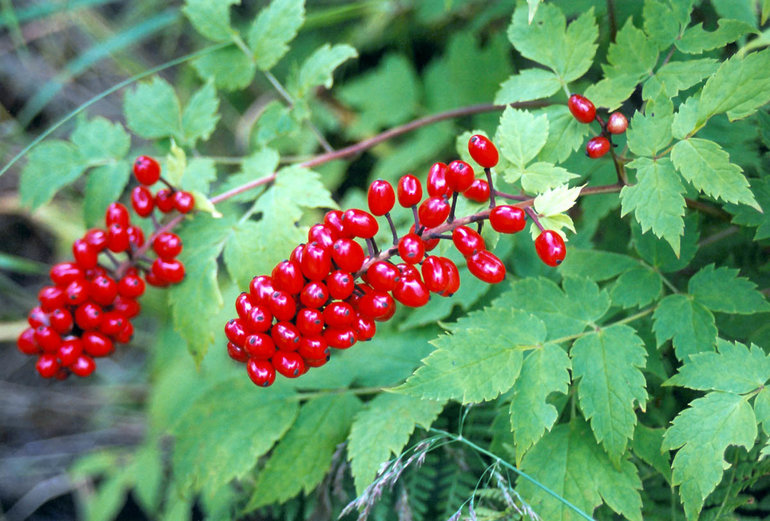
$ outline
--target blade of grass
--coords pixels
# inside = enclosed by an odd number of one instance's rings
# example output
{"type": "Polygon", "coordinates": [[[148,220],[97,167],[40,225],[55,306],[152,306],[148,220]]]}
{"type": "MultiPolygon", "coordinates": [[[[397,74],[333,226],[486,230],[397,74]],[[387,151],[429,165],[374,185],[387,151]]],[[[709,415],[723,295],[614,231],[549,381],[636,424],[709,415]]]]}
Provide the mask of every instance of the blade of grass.
{"type": "Polygon", "coordinates": [[[72,12],[81,9],[115,2],[116,0],[67,0],[56,2],[52,1],[39,3],[25,8],[16,9],[14,14],[10,15],[4,11],[0,12],[0,28],[4,28],[12,25],[15,23],[22,23],[38,19],[61,12],[68,11],[72,12]],[[15,21],[9,17],[15,15],[15,21]]]}
{"type": "Polygon", "coordinates": [[[0,252],[0,270],[17,273],[26,274],[43,274],[47,272],[49,267],[43,263],[2,252],[0,252]]]}

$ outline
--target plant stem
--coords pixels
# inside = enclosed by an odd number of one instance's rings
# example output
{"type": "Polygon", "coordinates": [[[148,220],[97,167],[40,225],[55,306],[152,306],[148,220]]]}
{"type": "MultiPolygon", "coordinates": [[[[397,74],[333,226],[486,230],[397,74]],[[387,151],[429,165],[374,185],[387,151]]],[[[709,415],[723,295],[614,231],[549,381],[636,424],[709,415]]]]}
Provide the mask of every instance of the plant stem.
{"type": "MultiPolygon", "coordinates": [[[[495,189],[494,194],[503,198],[518,201],[524,201],[530,198],[524,195],[517,195],[504,192],[495,189]]],[[[490,189],[490,197],[492,193],[490,189]]]]}
{"type": "Polygon", "coordinates": [[[399,240],[397,231],[389,211],[385,215],[385,216],[388,222],[393,238],[393,245],[397,245],[399,240]]]}
{"type": "Polygon", "coordinates": [[[489,205],[490,208],[494,208],[496,206],[495,201],[495,192],[492,179],[491,169],[485,166],[484,171],[487,179],[489,190],[490,195],[489,196],[490,200],[489,205]]]}
{"type": "Polygon", "coordinates": [[[541,232],[545,230],[543,226],[540,222],[538,216],[538,215],[531,206],[529,206],[524,209],[525,213],[529,216],[541,232]]]}

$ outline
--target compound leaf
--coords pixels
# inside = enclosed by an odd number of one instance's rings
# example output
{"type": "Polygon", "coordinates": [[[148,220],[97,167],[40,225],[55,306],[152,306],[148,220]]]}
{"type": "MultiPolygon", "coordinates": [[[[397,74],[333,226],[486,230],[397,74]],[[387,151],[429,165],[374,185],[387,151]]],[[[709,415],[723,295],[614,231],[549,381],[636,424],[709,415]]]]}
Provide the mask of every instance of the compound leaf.
{"type": "Polygon", "coordinates": [[[695,297],[696,301],[713,311],[738,314],[752,314],[761,312],[770,311],[770,305],[751,280],[738,276],[738,270],[725,267],[716,268],[711,264],[703,268],[690,279],[688,287],[691,294],[695,297]]]}
{"type": "Polygon", "coordinates": [[[181,131],[181,110],[179,101],[171,85],[156,75],[150,82],[141,83],[134,89],[127,92],[124,101],[124,111],[129,128],[137,135],[150,139],[173,136],[179,136],[181,131]]]}
{"type": "Polygon", "coordinates": [[[299,98],[304,98],[311,89],[318,86],[323,86],[327,88],[331,88],[333,81],[333,73],[336,68],[347,60],[358,56],[357,51],[349,45],[345,44],[338,44],[331,47],[328,43],[321,46],[306,59],[299,70],[299,77],[296,86],[292,89],[294,94],[299,98]]]}
{"type": "Polygon", "coordinates": [[[536,117],[530,112],[507,107],[501,116],[494,142],[499,146],[501,154],[516,167],[521,170],[534,158],[543,147],[548,137],[548,128],[549,124],[548,117],[544,114],[536,117]]]}
{"type": "Polygon", "coordinates": [[[640,307],[648,304],[655,300],[660,296],[662,289],[662,279],[659,273],[644,266],[637,266],[626,271],[619,276],[609,293],[613,303],[625,308],[636,307],[640,307]]]}
{"type": "Polygon", "coordinates": [[[242,89],[249,85],[253,79],[256,71],[256,66],[254,61],[239,49],[235,47],[226,47],[208,53],[194,60],[192,64],[199,76],[205,80],[212,80],[217,88],[230,91],[242,89]]]}
{"type": "Polygon", "coordinates": [[[84,221],[88,227],[103,226],[105,212],[110,203],[118,200],[129,180],[131,168],[127,161],[120,161],[115,163],[104,165],[93,169],[88,173],[85,188],[85,196],[83,205],[84,221]]]}
{"type": "Polygon", "coordinates": [[[229,11],[231,5],[239,4],[241,0],[186,0],[183,11],[198,32],[206,38],[215,42],[222,42],[230,40],[234,32],[230,25],[230,15],[229,11]]]}
{"type": "Polygon", "coordinates": [[[757,179],[755,178],[750,180],[751,190],[763,211],[759,212],[754,206],[729,206],[728,209],[734,216],[733,223],[741,225],[752,226],[757,227],[754,237],[755,241],[761,240],[770,237],[770,179],[766,178],[757,179]]]}
{"type": "Polygon", "coordinates": [[[113,123],[101,116],[87,121],[80,120],[71,137],[72,144],[76,146],[83,160],[93,163],[98,162],[121,159],[128,153],[130,146],[130,138],[120,123],[113,123]]]}

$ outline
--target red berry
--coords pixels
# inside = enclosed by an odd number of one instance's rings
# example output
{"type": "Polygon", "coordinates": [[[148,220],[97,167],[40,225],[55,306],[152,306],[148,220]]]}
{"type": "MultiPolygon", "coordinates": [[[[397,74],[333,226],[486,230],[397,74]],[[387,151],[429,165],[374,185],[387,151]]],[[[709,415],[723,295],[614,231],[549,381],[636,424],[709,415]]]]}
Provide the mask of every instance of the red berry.
{"type": "Polygon", "coordinates": [[[254,304],[246,316],[241,318],[247,331],[251,333],[263,333],[268,331],[272,324],[273,314],[271,308],[262,304],[254,304]]]}
{"type": "Polygon", "coordinates": [[[151,185],[158,181],[160,177],[160,166],[156,160],[147,156],[140,156],[136,158],[133,167],[133,172],[138,182],[145,185],[151,185]]]}
{"type": "Polygon", "coordinates": [[[137,186],[132,190],[131,199],[132,207],[137,215],[141,217],[147,217],[154,211],[155,201],[149,189],[144,186],[137,186]]]}
{"type": "Polygon", "coordinates": [[[307,244],[303,249],[302,260],[300,267],[303,275],[309,280],[322,281],[330,273],[332,266],[332,256],[329,250],[324,248],[315,242],[307,244]]]}
{"type": "Polygon", "coordinates": [[[230,358],[238,362],[245,363],[249,360],[249,356],[243,347],[237,345],[232,342],[227,342],[227,352],[230,358]]]}
{"type": "Polygon", "coordinates": [[[66,302],[66,297],[65,293],[61,288],[54,286],[45,286],[38,291],[38,299],[40,302],[40,306],[44,312],[50,312],[55,309],[62,307],[66,302]]]}
{"type": "Polygon", "coordinates": [[[331,228],[322,224],[313,225],[308,232],[308,242],[316,242],[324,248],[329,249],[339,237],[339,234],[331,228]]]}
{"type": "Polygon", "coordinates": [[[301,356],[297,352],[287,351],[277,351],[271,361],[277,372],[288,378],[295,378],[300,376],[306,372],[306,366],[301,356]]]}
{"type": "Polygon", "coordinates": [[[524,211],[518,207],[507,205],[499,205],[492,209],[490,213],[490,223],[493,229],[502,233],[516,233],[524,229],[526,222],[526,215],[524,211]]]}
{"type": "Polygon", "coordinates": [[[395,204],[395,193],[391,184],[384,180],[377,180],[371,183],[368,192],[368,204],[370,212],[376,216],[382,216],[391,211],[395,204]]]}
{"type": "Polygon", "coordinates": [[[125,343],[129,343],[133,336],[134,329],[133,326],[129,320],[125,320],[123,324],[123,328],[118,334],[114,336],[115,342],[125,343]]]}
{"type": "Polygon", "coordinates": [[[348,209],[343,213],[342,220],[344,232],[343,235],[351,237],[369,238],[374,237],[379,229],[379,226],[375,218],[369,213],[359,209],[348,209]]]}
{"type": "Polygon", "coordinates": [[[474,180],[475,176],[473,169],[469,164],[461,160],[455,160],[448,164],[448,167],[446,175],[447,185],[455,192],[463,192],[471,186],[474,180]]]}
{"type": "Polygon", "coordinates": [[[563,239],[560,234],[553,230],[545,230],[536,238],[535,243],[536,251],[541,260],[546,264],[553,267],[558,266],[562,262],[566,255],[566,247],[563,239]]]}
{"type": "Polygon", "coordinates": [[[96,367],[95,361],[90,357],[86,355],[80,355],[76,360],[69,368],[70,371],[77,376],[82,377],[86,377],[92,374],[96,367]]]}
{"type": "Polygon", "coordinates": [[[296,304],[292,296],[285,292],[277,290],[270,296],[269,303],[269,308],[275,318],[280,321],[290,321],[296,313],[296,304]]]}
{"type": "Polygon", "coordinates": [[[299,264],[290,260],[285,260],[276,265],[271,274],[274,288],[285,291],[293,295],[299,294],[305,285],[306,280],[303,275],[299,264]]]}
{"type": "Polygon", "coordinates": [[[49,317],[50,325],[57,333],[64,334],[70,332],[72,329],[74,324],[74,320],[71,313],[67,310],[63,308],[53,310],[49,317]]]}
{"type": "Polygon", "coordinates": [[[453,261],[445,257],[439,257],[449,277],[449,282],[445,289],[440,294],[441,296],[448,297],[452,296],[460,287],[460,279],[459,272],[453,261]]]}
{"type": "Polygon", "coordinates": [[[602,136],[597,136],[590,139],[586,144],[586,155],[591,158],[595,159],[603,156],[609,151],[611,146],[609,141],[606,137],[602,136]]]}
{"type": "Polygon", "coordinates": [[[331,328],[327,327],[323,334],[323,338],[330,347],[341,349],[346,349],[351,347],[357,341],[355,331],[352,327],[336,328],[331,328]]]}
{"type": "Polygon", "coordinates": [[[388,261],[377,261],[370,265],[364,276],[364,280],[376,290],[383,292],[392,291],[395,287],[396,283],[400,280],[401,273],[393,264],[388,261]]]}
{"type": "Polygon", "coordinates": [[[486,136],[476,134],[469,139],[468,145],[468,149],[471,156],[476,163],[485,168],[492,168],[498,163],[499,155],[495,146],[486,136]]]}
{"type": "Polygon", "coordinates": [[[354,281],[351,274],[342,270],[335,270],[324,281],[329,292],[329,296],[334,299],[343,300],[347,298],[352,294],[354,287],[354,281]]]}
{"type": "Polygon", "coordinates": [[[172,260],[181,253],[183,246],[181,238],[177,235],[171,232],[163,232],[156,235],[152,243],[153,249],[158,256],[159,257],[164,260],[172,260]]]}
{"type": "Polygon", "coordinates": [[[66,304],[72,306],[77,306],[87,301],[89,297],[89,293],[90,283],[85,279],[78,279],[71,281],[65,290],[66,298],[66,304]]]}
{"type": "Polygon", "coordinates": [[[121,296],[128,298],[136,298],[142,295],[145,290],[145,284],[142,278],[134,274],[127,274],[118,282],[118,291],[121,296]]]}
{"type": "MultiPolygon", "coordinates": [[[[427,234],[422,234],[421,238],[425,246],[425,251],[430,251],[434,249],[438,244],[441,240],[439,238],[427,239],[427,234]]],[[[415,233],[416,227],[414,224],[410,227],[410,233],[415,233]]]]}
{"type": "Polygon", "coordinates": [[[483,281],[490,284],[499,283],[505,278],[506,270],[504,265],[500,259],[492,253],[486,250],[482,250],[467,258],[467,265],[471,273],[478,278],[483,281]]]}
{"type": "Polygon", "coordinates": [[[130,319],[138,315],[141,309],[140,304],[136,300],[119,295],[112,304],[112,309],[122,314],[127,318],[130,319]]]}
{"type": "Polygon", "coordinates": [[[352,325],[355,319],[356,314],[351,305],[345,302],[339,301],[335,301],[327,305],[323,311],[324,321],[327,327],[336,328],[343,328],[352,325]]]}
{"type": "Polygon", "coordinates": [[[606,130],[612,134],[621,134],[625,132],[628,126],[628,120],[622,113],[618,112],[614,112],[609,115],[606,130]]]}
{"type": "MultiPolygon", "coordinates": [[[[289,260],[294,262],[301,266],[302,254],[304,249],[305,243],[302,243],[296,246],[290,255],[289,260]]],[[[322,243],[318,243],[324,247],[322,243]]]]}
{"type": "Polygon", "coordinates": [[[324,225],[325,225],[338,234],[339,237],[348,237],[344,233],[344,227],[342,222],[343,212],[339,210],[330,210],[325,214],[324,219],[324,225]]]}
{"type": "Polygon", "coordinates": [[[420,272],[413,265],[406,263],[400,263],[395,266],[401,273],[402,278],[420,278],[420,272]]]}
{"type": "Polygon", "coordinates": [[[74,241],[72,250],[74,258],[80,268],[85,269],[94,268],[98,263],[98,252],[94,247],[90,245],[83,239],[78,239],[74,241]]]}
{"type": "Polygon", "coordinates": [[[118,223],[114,223],[108,226],[108,242],[107,246],[110,251],[117,253],[123,252],[129,249],[130,240],[127,227],[124,226],[118,223]]]}
{"type": "Polygon", "coordinates": [[[462,193],[467,198],[476,202],[483,203],[488,201],[490,196],[490,191],[488,181],[480,179],[475,179],[470,187],[462,193]]]}
{"type": "Polygon", "coordinates": [[[254,307],[254,305],[249,294],[243,291],[236,299],[235,304],[235,308],[239,318],[246,320],[246,316],[247,318],[254,307]]]}
{"type": "Polygon", "coordinates": [[[250,378],[253,382],[255,384],[262,387],[268,387],[274,382],[276,374],[273,365],[269,362],[265,360],[249,359],[247,363],[247,372],[250,378]]]}
{"type": "Polygon", "coordinates": [[[139,227],[135,225],[131,225],[127,230],[129,241],[133,246],[134,248],[138,248],[144,245],[145,239],[143,230],[139,227]]]}
{"type": "Polygon", "coordinates": [[[35,329],[34,337],[35,335],[35,341],[40,348],[47,353],[55,353],[61,344],[62,340],[60,335],[52,326],[40,326],[35,329]]]}
{"type": "Polygon", "coordinates": [[[406,262],[410,264],[415,264],[421,261],[425,254],[425,249],[424,244],[420,237],[413,233],[402,236],[398,243],[398,251],[401,258],[406,262]]]}
{"type": "Polygon", "coordinates": [[[96,251],[100,252],[106,248],[108,244],[109,240],[109,236],[107,231],[99,228],[95,228],[87,231],[83,238],[87,243],[93,247],[96,251]]]}
{"type": "Polygon", "coordinates": [[[430,197],[424,201],[419,207],[418,212],[418,216],[420,223],[428,228],[432,228],[441,224],[446,220],[449,215],[451,209],[449,203],[441,197],[430,197]]]}
{"type": "Polygon", "coordinates": [[[455,246],[462,255],[467,257],[485,249],[485,245],[484,240],[481,235],[474,230],[466,226],[460,226],[454,230],[453,229],[452,239],[455,246]]]}
{"type": "Polygon", "coordinates": [[[23,354],[32,355],[40,353],[41,349],[38,345],[35,336],[35,329],[31,328],[24,329],[17,339],[17,347],[23,354]]]}
{"type": "Polygon", "coordinates": [[[421,266],[421,271],[424,283],[428,290],[432,292],[439,293],[445,290],[449,283],[449,275],[439,257],[433,256],[427,256],[421,266]]]}
{"type": "Polygon", "coordinates": [[[125,228],[129,226],[130,222],[130,217],[127,208],[122,204],[118,202],[110,203],[105,213],[105,223],[108,227],[113,224],[118,224],[125,228]]]}
{"type": "Polygon", "coordinates": [[[101,333],[96,331],[86,331],[81,337],[83,344],[83,349],[85,353],[93,357],[104,357],[110,355],[114,350],[113,342],[108,337],[101,333]]]}
{"type": "Polygon", "coordinates": [[[451,188],[447,185],[446,174],[448,169],[446,163],[438,162],[432,165],[429,171],[427,182],[427,190],[430,197],[450,196],[452,192],[451,188]]]}
{"type": "Polygon", "coordinates": [[[71,337],[64,340],[60,346],[57,353],[58,358],[62,366],[68,367],[75,363],[82,354],[83,352],[83,343],[81,339],[76,337],[71,337]]]}
{"type": "Polygon", "coordinates": [[[322,337],[316,336],[311,337],[302,337],[299,342],[298,353],[304,360],[328,360],[329,356],[330,356],[328,344],[322,337]]]}
{"type": "Polygon", "coordinates": [[[296,324],[301,334],[308,337],[320,334],[324,327],[323,314],[319,309],[305,308],[297,312],[296,324]]]}
{"type": "Polygon", "coordinates": [[[115,311],[108,311],[103,314],[103,317],[99,327],[99,331],[104,334],[111,337],[116,337],[122,332],[127,320],[123,315],[115,311]]]}
{"type": "Polygon", "coordinates": [[[568,107],[573,116],[582,123],[590,123],[595,120],[596,112],[594,104],[585,97],[578,94],[572,94],[568,101],[568,107]]]}
{"type": "Polygon", "coordinates": [[[230,342],[238,346],[243,346],[248,335],[245,324],[241,318],[229,320],[225,325],[224,331],[227,338],[230,342]]]}
{"type": "Polygon", "coordinates": [[[181,261],[175,260],[166,261],[159,258],[152,263],[152,273],[162,281],[165,281],[169,283],[179,283],[184,279],[185,271],[183,263],[181,261]]]}
{"type": "Polygon", "coordinates": [[[49,319],[48,314],[44,312],[40,306],[36,306],[30,310],[27,317],[29,325],[33,328],[43,325],[49,325],[49,319]]]}
{"type": "Polygon", "coordinates": [[[155,198],[155,206],[163,213],[167,213],[174,209],[175,204],[174,199],[174,193],[169,189],[161,189],[156,193],[155,198]]]}
{"type": "Polygon", "coordinates": [[[372,291],[361,297],[357,305],[358,313],[373,320],[384,320],[395,312],[395,302],[392,296],[388,293],[377,291],[372,291]]]}
{"type": "Polygon", "coordinates": [[[170,285],[169,282],[161,278],[155,271],[150,271],[145,274],[145,279],[148,284],[155,287],[166,287],[170,285]]]}
{"type": "Polygon", "coordinates": [[[64,262],[54,265],[50,270],[49,275],[51,279],[57,286],[65,287],[72,281],[83,277],[83,271],[77,264],[70,262],[64,262]]]}
{"type": "Polygon", "coordinates": [[[286,351],[296,351],[299,347],[301,336],[300,332],[296,326],[289,322],[278,322],[271,328],[271,336],[277,348],[286,351]]]}
{"type": "Polygon", "coordinates": [[[107,306],[112,304],[118,293],[118,284],[111,277],[104,275],[99,275],[90,281],[89,292],[91,299],[102,306],[107,306]]]}
{"type": "Polygon", "coordinates": [[[358,341],[368,341],[376,334],[376,325],[373,320],[359,314],[357,316],[353,327],[355,331],[358,341]]]}
{"type": "Polygon", "coordinates": [[[422,199],[422,195],[423,193],[421,184],[418,178],[408,173],[400,178],[397,189],[399,205],[406,208],[417,205],[422,199]]]}
{"type": "Polygon", "coordinates": [[[268,359],[274,355],[276,351],[276,346],[271,336],[265,333],[256,333],[247,336],[243,347],[247,354],[251,357],[259,359],[268,359]]]}
{"type": "Polygon", "coordinates": [[[53,354],[43,354],[38,359],[36,365],[36,369],[42,378],[51,378],[57,375],[60,369],[60,365],[55,355],[53,354]]]}
{"type": "Polygon", "coordinates": [[[91,302],[87,302],[77,307],[75,311],[75,323],[83,330],[93,330],[98,328],[102,318],[102,308],[96,304],[91,302]]]}
{"type": "Polygon", "coordinates": [[[363,248],[354,240],[346,238],[340,238],[335,241],[331,250],[332,258],[339,269],[349,273],[353,273],[359,270],[363,264],[365,259],[365,254],[363,248]]]}
{"type": "Polygon", "coordinates": [[[422,281],[417,277],[406,277],[399,281],[392,293],[394,298],[399,302],[410,307],[420,307],[426,304],[430,298],[430,292],[422,281]]]}
{"type": "Polygon", "coordinates": [[[173,195],[173,200],[174,208],[179,212],[183,214],[189,213],[194,207],[195,203],[194,197],[191,193],[184,191],[176,191],[173,195]]]}
{"type": "Polygon", "coordinates": [[[275,288],[271,276],[261,275],[260,276],[254,277],[250,283],[249,288],[249,292],[252,298],[252,301],[256,304],[268,304],[270,295],[275,292],[275,288]]]}
{"type": "Polygon", "coordinates": [[[300,294],[300,301],[303,306],[310,308],[320,308],[325,305],[329,298],[329,292],[326,286],[323,282],[315,281],[311,281],[303,288],[300,294]]]}

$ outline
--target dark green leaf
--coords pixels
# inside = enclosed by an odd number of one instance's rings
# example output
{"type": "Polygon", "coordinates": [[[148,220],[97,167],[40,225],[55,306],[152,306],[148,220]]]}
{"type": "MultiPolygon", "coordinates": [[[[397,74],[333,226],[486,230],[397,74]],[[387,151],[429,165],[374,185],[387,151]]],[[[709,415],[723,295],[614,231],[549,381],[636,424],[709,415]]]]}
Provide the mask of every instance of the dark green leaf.
{"type": "Polygon", "coordinates": [[[670,457],[669,453],[661,450],[665,429],[661,428],[651,428],[646,426],[641,423],[637,423],[631,446],[633,453],[656,470],[663,475],[667,482],[671,483],[671,472],[670,457]]]}
{"type": "Polygon", "coordinates": [[[641,266],[637,266],[625,272],[617,279],[610,292],[610,296],[613,303],[625,308],[645,306],[655,300],[660,296],[662,289],[662,279],[659,273],[651,269],[641,266]]]}
{"type": "Polygon", "coordinates": [[[729,211],[734,214],[733,223],[741,225],[752,226],[757,227],[754,239],[756,241],[770,237],[770,178],[755,179],[750,179],[751,189],[763,212],[758,211],[753,207],[744,205],[728,207],[729,211]]]}
{"type": "Polygon", "coordinates": [[[625,255],[605,251],[580,249],[576,248],[570,250],[568,255],[559,267],[559,271],[563,276],[574,277],[584,277],[594,281],[603,281],[609,279],[638,266],[638,260],[625,255]]]}
{"type": "Polygon", "coordinates": [[[699,237],[699,232],[697,228],[697,220],[694,215],[690,215],[685,218],[685,233],[682,239],[680,255],[677,257],[671,247],[666,241],[659,239],[652,233],[642,233],[640,225],[633,221],[631,227],[632,235],[632,241],[636,250],[643,259],[661,272],[671,272],[680,270],[689,264],[697,250],[697,244],[699,237]]]}
{"type": "Polygon", "coordinates": [[[689,292],[695,297],[696,301],[713,311],[738,314],[752,314],[770,310],[770,305],[751,280],[738,276],[738,270],[725,267],[716,268],[711,264],[703,268],[689,280],[689,292]]]}

